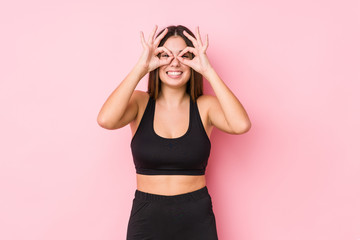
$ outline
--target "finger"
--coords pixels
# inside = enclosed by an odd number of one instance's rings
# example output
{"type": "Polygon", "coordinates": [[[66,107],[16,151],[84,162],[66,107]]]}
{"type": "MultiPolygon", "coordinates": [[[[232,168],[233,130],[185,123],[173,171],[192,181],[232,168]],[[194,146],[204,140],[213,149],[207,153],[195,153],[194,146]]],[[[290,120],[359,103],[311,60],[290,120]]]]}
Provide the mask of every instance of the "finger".
{"type": "Polygon", "coordinates": [[[144,39],[144,35],[142,31],[140,31],[140,34],[141,42],[144,48],[146,47],[146,44],[144,39]]]}
{"type": "Polygon", "coordinates": [[[183,33],[190,41],[191,39],[192,44],[193,42],[194,47],[197,47],[198,45],[197,40],[184,30],[183,33]]]}
{"type": "Polygon", "coordinates": [[[148,41],[149,43],[153,41],[154,36],[158,26],[156,24],[153,30],[148,39],[148,41]]]}
{"type": "Polygon", "coordinates": [[[204,46],[203,45],[201,38],[199,27],[198,25],[197,27],[196,34],[198,42],[200,46],[204,46]]]}
{"type": "Polygon", "coordinates": [[[182,58],[179,56],[177,56],[177,58],[181,63],[186,65],[190,67],[191,67],[190,62],[191,64],[191,60],[182,58]]]}
{"type": "Polygon", "coordinates": [[[173,59],[175,57],[171,56],[169,58],[165,60],[164,58],[164,60],[162,59],[159,60],[160,65],[159,63],[160,66],[165,65],[171,64],[170,63],[173,59]]]}
{"type": "Polygon", "coordinates": [[[209,41],[208,34],[206,36],[205,51],[206,51],[209,45],[209,41]]]}
{"type": "Polygon", "coordinates": [[[164,28],[166,29],[155,39],[154,44],[156,47],[158,46],[161,40],[166,34],[168,32],[168,28],[164,28]]]}
{"type": "Polygon", "coordinates": [[[198,55],[194,53],[197,53],[195,48],[191,47],[187,46],[189,47],[187,47],[182,50],[178,56],[179,57],[180,57],[185,54],[185,53],[190,52],[196,55],[198,55]]]}
{"type": "Polygon", "coordinates": [[[169,56],[173,56],[173,55],[166,47],[162,46],[163,47],[159,47],[154,51],[154,55],[158,55],[160,53],[164,52],[168,53],[169,56]]]}

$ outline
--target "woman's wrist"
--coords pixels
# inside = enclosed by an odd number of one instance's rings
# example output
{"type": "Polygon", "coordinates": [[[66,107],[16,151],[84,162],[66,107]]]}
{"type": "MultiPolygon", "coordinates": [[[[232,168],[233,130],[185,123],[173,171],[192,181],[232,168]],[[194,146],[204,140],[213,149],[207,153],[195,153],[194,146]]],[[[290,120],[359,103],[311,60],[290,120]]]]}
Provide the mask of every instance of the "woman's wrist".
{"type": "Polygon", "coordinates": [[[133,69],[138,73],[145,76],[148,72],[148,68],[142,64],[141,63],[137,63],[134,67],[133,69]]]}
{"type": "Polygon", "coordinates": [[[204,71],[202,75],[206,78],[210,75],[214,73],[215,70],[211,67],[210,67],[205,70],[204,71]]]}

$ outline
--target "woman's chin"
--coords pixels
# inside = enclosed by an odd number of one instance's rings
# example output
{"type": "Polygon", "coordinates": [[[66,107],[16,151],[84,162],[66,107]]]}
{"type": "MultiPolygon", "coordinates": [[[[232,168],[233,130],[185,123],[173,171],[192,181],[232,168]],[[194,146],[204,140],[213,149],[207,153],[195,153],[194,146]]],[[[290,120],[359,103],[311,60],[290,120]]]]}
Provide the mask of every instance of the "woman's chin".
{"type": "Polygon", "coordinates": [[[182,79],[176,79],[166,78],[166,80],[164,81],[162,81],[163,86],[164,84],[170,87],[182,87],[182,86],[187,84],[187,81],[185,81],[182,79]]]}

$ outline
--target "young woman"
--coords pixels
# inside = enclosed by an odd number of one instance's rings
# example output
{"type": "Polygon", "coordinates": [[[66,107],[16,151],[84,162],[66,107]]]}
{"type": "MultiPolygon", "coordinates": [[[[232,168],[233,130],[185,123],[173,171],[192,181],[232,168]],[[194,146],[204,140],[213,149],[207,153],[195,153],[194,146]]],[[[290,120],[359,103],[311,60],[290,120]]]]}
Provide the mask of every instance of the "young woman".
{"type": "Polygon", "coordinates": [[[211,147],[210,135],[214,126],[228,134],[241,134],[247,132],[251,125],[248,115],[239,101],[217,74],[207,58],[208,39],[203,43],[200,36],[199,27],[197,27],[196,36],[187,28],[181,25],[166,27],[154,37],[157,29],[157,24],[146,42],[141,31],[140,38],[144,50],[136,65],[109,97],[101,108],[97,121],[100,126],[107,129],[118,129],[130,124],[132,132],[131,148],[137,176],[137,188],[135,192],[127,230],[127,240],[149,239],[158,240],[218,240],[215,218],[211,198],[206,185],[205,172],[211,147]],[[214,90],[216,96],[203,94],[203,76],[207,79],[214,90]],[[138,83],[149,72],[148,91],[135,90],[138,83]]]}

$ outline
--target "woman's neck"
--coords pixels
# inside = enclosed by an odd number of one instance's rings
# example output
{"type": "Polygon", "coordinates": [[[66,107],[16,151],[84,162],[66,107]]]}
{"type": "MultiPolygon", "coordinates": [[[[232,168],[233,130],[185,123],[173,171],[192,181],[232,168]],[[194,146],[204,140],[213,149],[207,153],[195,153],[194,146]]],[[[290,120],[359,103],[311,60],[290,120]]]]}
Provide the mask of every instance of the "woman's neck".
{"type": "MultiPolygon", "coordinates": [[[[180,88],[175,89],[175,88],[164,87],[162,86],[158,99],[161,101],[164,106],[171,108],[180,106],[183,102],[187,100],[189,96],[186,92],[186,90],[185,88],[179,89],[180,88]]],[[[187,85],[183,86],[186,87],[186,86],[187,85]]]]}

